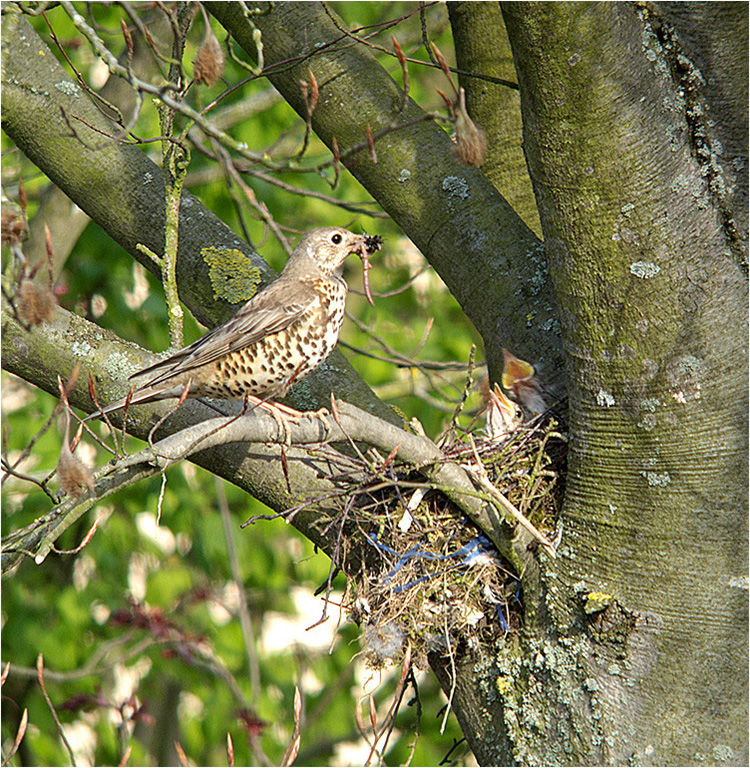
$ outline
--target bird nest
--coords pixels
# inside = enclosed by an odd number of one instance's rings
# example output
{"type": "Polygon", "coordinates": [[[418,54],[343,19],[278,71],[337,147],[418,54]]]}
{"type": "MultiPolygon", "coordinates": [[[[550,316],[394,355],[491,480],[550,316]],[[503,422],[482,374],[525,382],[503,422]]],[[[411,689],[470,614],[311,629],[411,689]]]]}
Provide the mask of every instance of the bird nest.
{"type": "MultiPolygon", "coordinates": [[[[427,652],[450,653],[467,643],[488,642],[520,628],[523,623],[523,597],[520,582],[511,565],[501,557],[490,540],[440,491],[432,489],[419,474],[402,470],[374,452],[351,460],[359,469],[335,479],[341,484],[351,483],[346,508],[339,521],[347,535],[341,538],[343,550],[333,559],[344,566],[349,576],[345,601],[352,617],[362,628],[362,649],[370,666],[377,669],[399,661],[408,642],[414,659],[424,662],[427,652]]],[[[443,449],[448,462],[475,464],[479,458],[490,480],[541,532],[554,540],[564,488],[566,443],[553,420],[517,429],[502,445],[483,439],[452,439],[443,449]]]]}

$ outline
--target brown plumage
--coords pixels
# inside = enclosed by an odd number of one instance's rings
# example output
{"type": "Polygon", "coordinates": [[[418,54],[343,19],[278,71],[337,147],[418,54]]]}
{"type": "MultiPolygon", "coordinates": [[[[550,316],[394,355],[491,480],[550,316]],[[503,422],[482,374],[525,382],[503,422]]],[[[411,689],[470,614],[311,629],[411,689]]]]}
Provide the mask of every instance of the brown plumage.
{"type": "MultiPolygon", "coordinates": [[[[334,349],[343,320],[347,287],[341,274],[343,262],[350,253],[358,254],[364,262],[366,293],[371,301],[367,282],[368,256],[380,248],[380,238],[355,234],[337,226],[310,231],[299,242],[278,279],[247,302],[233,317],[192,344],[167,358],[134,374],[131,378],[152,375],[149,379],[132,391],[130,405],[180,397],[189,386],[189,397],[207,397],[231,399],[268,400],[282,396],[291,385],[298,382],[316,368],[334,349]]],[[[125,405],[126,398],[121,398],[88,418],[94,418],[119,409],[125,405]]]]}

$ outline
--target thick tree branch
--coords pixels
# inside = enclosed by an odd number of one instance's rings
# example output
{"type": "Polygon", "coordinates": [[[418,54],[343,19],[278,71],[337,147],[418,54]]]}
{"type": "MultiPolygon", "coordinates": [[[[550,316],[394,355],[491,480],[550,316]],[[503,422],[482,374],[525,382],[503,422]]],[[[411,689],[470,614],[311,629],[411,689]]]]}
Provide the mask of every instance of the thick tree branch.
{"type": "MultiPolygon", "coordinates": [[[[658,747],[651,761],[677,763],[693,761],[695,742],[728,744],[739,763],[748,758],[745,722],[747,710],[746,645],[747,596],[736,576],[747,572],[747,282],[733,253],[737,241],[714,186],[720,168],[701,149],[691,128],[699,93],[688,93],[673,64],[674,49],[664,44],[648,12],[628,4],[509,3],[502,6],[517,66],[524,119],[524,139],[560,306],[569,364],[571,435],[568,483],[564,510],[565,534],[557,575],[564,582],[602,590],[642,617],[624,649],[641,668],[638,695],[608,673],[606,662],[591,665],[606,709],[618,713],[618,731],[597,757],[588,745],[578,759],[622,763],[634,755],[628,729],[658,747]],[[704,718],[707,698],[716,716],[704,718]]],[[[572,625],[577,598],[568,588],[550,597],[551,614],[563,627],[572,625]]],[[[703,148],[717,146],[709,130],[703,148]]],[[[702,73],[706,82],[719,71],[702,73]]]]}
{"type": "MultiPolygon", "coordinates": [[[[487,134],[487,151],[482,170],[497,189],[536,234],[541,237],[541,225],[522,147],[522,130],[519,94],[517,90],[469,76],[459,76],[459,84],[465,89],[468,112],[472,118],[487,134]]],[[[516,80],[515,68],[499,3],[448,2],[447,6],[454,39],[457,67],[464,72],[490,74],[505,80],[516,80]]]]}
{"type": "MultiPolygon", "coordinates": [[[[528,548],[533,536],[526,530],[503,521],[484,494],[480,493],[465,470],[446,460],[439,448],[426,437],[415,436],[344,402],[340,407],[340,421],[307,419],[280,433],[278,422],[265,413],[194,422],[200,407],[183,407],[157,431],[157,436],[166,434],[152,448],[120,460],[101,474],[92,497],[102,499],[120,488],[165,469],[179,459],[194,457],[196,462],[246,489],[281,512],[299,502],[295,488],[317,489],[321,498],[335,489],[316,466],[311,478],[309,469],[317,464],[300,445],[353,441],[364,442],[388,454],[396,447],[396,460],[419,471],[457,504],[493,541],[505,557],[528,576],[535,568],[528,548]],[[274,450],[269,444],[292,440],[288,463],[291,488],[287,488],[283,467],[275,460],[269,468],[268,455],[274,450]],[[247,445],[241,467],[236,460],[222,465],[228,443],[247,445]],[[271,498],[255,485],[255,476],[273,477],[274,494],[271,498]]],[[[21,327],[4,304],[3,337],[9,341],[4,363],[10,371],[55,394],[57,377],[74,368],[75,351],[83,344],[96,346],[110,358],[121,357],[120,363],[143,359],[143,354],[78,317],[58,308],[54,325],[42,325],[28,331],[21,327]],[[34,362],[41,357],[48,361],[43,367],[34,362]],[[67,337],[69,345],[60,344],[60,336],[67,337]]],[[[171,410],[163,404],[136,408],[128,421],[129,433],[146,438],[155,414],[171,410]]],[[[88,372],[97,377],[97,370],[84,360],[82,374],[68,397],[72,405],[89,410],[93,407],[88,394],[88,372]]],[[[66,502],[58,513],[43,521],[55,532],[46,535],[50,546],[61,531],[62,517],[77,504],[66,502]]],[[[302,533],[310,534],[310,520],[305,518],[302,533]]],[[[330,553],[332,544],[315,539],[330,553]]],[[[84,512],[91,506],[89,499],[83,499],[84,512]]],[[[45,557],[49,548],[36,554],[45,557]]],[[[22,549],[33,549],[28,542],[22,549]]]]}
{"type": "MultiPolygon", "coordinates": [[[[41,325],[28,331],[21,327],[3,301],[3,367],[53,395],[58,395],[57,375],[66,380],[77,364],[82,366],[81,374],[69,395],[70,404],[87,412],[93,411],[87,383],[89,373],[93,376],[98,392],[100,379],[123,381],[129,373],[154,360],[154,356],[77,316],[58,307],[54,323],[41,325]]],[[[203,451],[194,458],[195,462],[247,491],[264,503],[279,511],[297,504],[297,499],[288,489],[282,470],[277,446],[257,445],[238,450],[236,444],[203,451]]],[[[173,414],[155,436],[156,440],[217,415],[215,410],[196,401],[188,401],[173,414]]],[[[325,475],[325,465],[308,458],[305,452],[292,448],[289,452],[289,461],[293,469],[292,480],[296,487],[315,489],[321,486],[320,477],[325,475]]],[[[169,412],[174,403],[132,408],[128,416],[128,433],[145,440],[156,421],[169,412]]],[[[326,544],[316,532],[314,521],[320,512],[313,515],[307,513],[297,516],[295,524],[303,534],[322,547],[326,544]]],[[[126,392],[125,384],[120,383],[120,388],[107,390],[110,394],[99,395],[104,399],[126,392]]],[[[227,414],[239,409],[227,403],[227,414]]]]}
{"type": "Polygon", "coordinates": [[[729,2],[694,3],[686,2],[666,2],[649,5],[649,13],[666,43],[674,46],[675,63],[686,88],[698,91],[709,110],[694,110],[699,130],[708,127],[718,137],[721,149],[714,154],[713,161],[721,165],[723,172],[732,182],[721,190],[726,197],[726,207],[732,218],[746,255],[748,232],[748,82],[749,76],[746,62],[748,47],[748,6],[729,2]],[[708,80],[700,73],[709,73],[708,80]]]}

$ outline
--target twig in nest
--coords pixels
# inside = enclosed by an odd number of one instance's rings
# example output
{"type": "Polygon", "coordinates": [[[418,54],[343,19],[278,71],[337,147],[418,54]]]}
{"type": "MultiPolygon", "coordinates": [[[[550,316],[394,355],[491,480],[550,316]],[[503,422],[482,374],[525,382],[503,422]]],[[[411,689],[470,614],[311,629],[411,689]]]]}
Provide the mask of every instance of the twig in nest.
{"type": "Polygon", "coordinates": [[[491,483],[478,455],[472,435],[469,435],[477,465],[464,465],[465,469],[481,489],[485,491],[498,503],[502,510],[509,514],[533,536],[551,557],[556,558],[555,548],[549,540],[491,483]]]}

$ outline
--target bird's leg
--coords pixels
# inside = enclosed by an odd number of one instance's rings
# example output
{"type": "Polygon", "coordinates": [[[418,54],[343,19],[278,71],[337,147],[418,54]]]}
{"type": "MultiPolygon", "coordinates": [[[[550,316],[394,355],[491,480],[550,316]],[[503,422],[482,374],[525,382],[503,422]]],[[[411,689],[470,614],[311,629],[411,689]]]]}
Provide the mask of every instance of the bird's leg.
{"type": "Polygon", "coordinates": [[[274,417],[278,416],[285,417],[293,421],[299,421],[307,415],[295,409],[277,402],[266,399],[262,399],[250,394],[245,394],[243,398],[243,415],[252,411],[260,407],[274,417]]]}
{"type": "MultiPolygon", "coordinates": [[[[242,415],[250,412],[260,407],[267,411],[273,418],[278,427],[278,440],[284,445],[291,446],[291,436],[288,424],[288,420],[300,420],[289,414],[284,414],[279,407],[279,404],[262,400],[255,396],[246,393],[243,398],[243,406],[242,415]]],[[[287,409],[301,417],[302,414],[291,409],[287,409]]]]}
{"type": "Polygon", "coordinates": [[[291,407],[275,401],[261,401],[259,405],[270,412],[274,413],[293,421],[298,421],[308,416],[307,412],[301,412],[291,407]]]}
{"type": "Polygon", "coordinates": [[[274,391],[263,400],[258,400],[258,405],[270,411],[274,409],[280,414],[294,421],[298,421],[307,417],[315,417],[320,412],[301,412],[291,407],[270,399],[272,397],[283,397],[297,379],[305,363],[303,360],[298,366],[286,382],[274,391]]]}
{"type": "MultiPolygon", "coordinates": [[[[291,447],[291,432],[289,428],[289,421],[290,417],[281,415],[283,414],[275,407],[268,407],[267,409],[275,421],[278,427],[278,437],[283,453],[284,447],[291,447]]],[[[267,406],[271,404],[263,404],[267,406]]]]}

